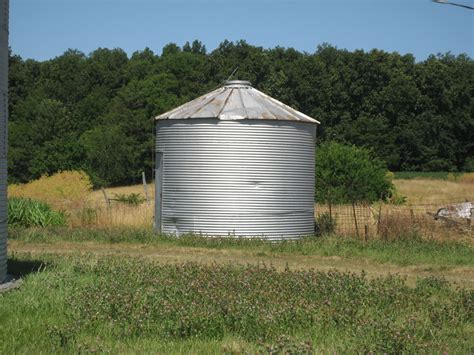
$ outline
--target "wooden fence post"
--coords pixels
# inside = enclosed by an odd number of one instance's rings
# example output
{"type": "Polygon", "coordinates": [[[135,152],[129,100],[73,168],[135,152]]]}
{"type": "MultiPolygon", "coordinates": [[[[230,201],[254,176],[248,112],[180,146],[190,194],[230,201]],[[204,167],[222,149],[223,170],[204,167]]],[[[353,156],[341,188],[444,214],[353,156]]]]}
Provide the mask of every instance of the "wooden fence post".
{"type": "Polygon", "coordinates": [[[410,208],[411,224],[411,232],[415,230],[418,231],[418,227],[416,221],[415,214],[413,208],[410,208]]]}
{"type": "Polygon", "coordinates": [[[109,220],[109,224],[111,220],[111,208],[110,199],[109,199],[105,189],[102,186],[101,188],[106,204],[107,212],[109,220]]]}
{"type": "Polygon", "coordinates": [[[379,202],[379,208],[377,220],[377,236],[381,235],[380,234],[380,225],[381,221],[382,207],[382,202],[379,202]]]}
{"type": "Polygon", "coordinates": [[[101,189],[106,203],[107,209],[110,210],[110,200],[107,195],[106,190],[102,187],[101,189]]]}
{"type": "Polygon", "coordinates": [[[142,180],[144,188],[145,195],[148,207],[150,204],[150,200],[149,196],[148,189],[146,181],[145,172],[142,172],[142,180]]]}
{"type": "Polygon", "coordinates": [[[358,226],[357,219],[355,207],[355,203],[353,201],[352,203],[353,214],[356,230],[356,231],[357,238],[361,238],[360,237],[358,226]]]}
{"type": "Polygon", "coordinates": [[[332,220],[332,204],[331,200],[327,201],[330,203],[328,203],[329,211],[329,215],[331,222],[332,220]]]}

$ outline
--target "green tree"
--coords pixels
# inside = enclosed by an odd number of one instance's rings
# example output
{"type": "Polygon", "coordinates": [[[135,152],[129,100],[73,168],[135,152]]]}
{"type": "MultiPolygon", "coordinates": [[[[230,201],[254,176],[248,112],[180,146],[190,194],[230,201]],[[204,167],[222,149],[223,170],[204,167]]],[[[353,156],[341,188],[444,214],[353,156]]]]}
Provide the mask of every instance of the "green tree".
{"type": "Polygon", "coordinates": [[[372,154],[369,150],[365,149],[333,142],[329,142],[320,144],[317,148],[315,170],[316,168],[316,181],[315,183],[316,201],[326,203],[347,203],[372,202],[389,197],[393,186],[386,175],[387,171],[383,162],[372,154]]]}
{"type": "Polygon", "coordinates": [[[135,154],[133,162],[115,161],[124,165],[118,177],[104,179],[109,183],[131,183],[143,169],[148,170],[152,168],[153,132],[153,116],[212,90],[226,80],[235,68],[239,68],[233,79],[250,80],[255,87],[319,120],[318,137],[319,141],[333,141],[368,148],[392,171],[408,170],[415,171],[439,170],[460,171],[472,170],[474,151],[474,61],[467,55],[440,54],[416,63],[414,56],[376,50],[342,50],[328,44],[321,44],[312,54],[289,48],[279,47],[268,49],[251,45],[243,40],[235,42],[224,41],[210,54],[199,40],[183,44],[182,48],[172,43],[165,46],[160,56],[147,48],[136,52],[129,58],[123,50],[100,48],[87,55],[71,48],[58,57],[44,61],[24,60],[10,51],[9,94],[10,127],[9,146],[9,179],[24,182],[59,169],[88,166],[89,172],[99,177],[105,176],[100,166],[91,161],[93,145],[84,146],[84,140],[78,140],[86,132],[104,135],[103,127],[116,127],[127,137],[126,144],[135,154]]]}
{"type": "Polygon", "coordinates": [[[329,203],[330,209],[330,216],[332,219],[332,213],[331,208],[333,203],[351,203],[353,208],[353,212],[357,235],[359,234],[355,209],[355,204],[362,202],[371,202],[387,198],[391,193],[393,186],[387,176],[387,171],[383,162],[377,158],[373,156],[369,150],[352,146],[345,145],[334,142],[322,143],[318,148],[316,156],[315,197],[317,202],[329,203]]]}
{"type": "Polygon", "coordinates": [[[78,140],[77,129],[74,116],[60,101],[37,97],[29,97],[17,105],[11,115],[12,119],[9,125],[9,155],[10,181],[23,182],[38,178],[42,175],[54,173],[61,170],[68,170],[80,168],[83,158],[78,140]]]}
{"type": "MultiPolygon", "coordinates": [[[[127,142],[133,148],[135,159],[127,164],[126,170],[121,176],[114,179],[113,183],[126,183],[134,180],[140,177],[144,170],[150,177],[152,174],[153,164],[155,131],[154,126],[155,124],[154,117],[177,106],[181,103],[176,93],[179,89],[179,84],[173,75],[162,73],[158,75],[153,75],[141,80],[133,80],[120,90],[112,102],[108,111],[101,119],[104,125],[111,126],[120,127],[121,131],[127,135],[127,142]]],[[[107,179],[108,182],[112,183],[111,179],[107,179]]]]}
{"type": "Polygon", "coordinates": [[[104,186],[116,184],[128,180],[130,167],[136,160],[136,155],[133,142],[118,126],[98,126],[91,130],[84,133],[81,138],[81,142],[86,152],[86,170],[95,186],[104,186]]]}

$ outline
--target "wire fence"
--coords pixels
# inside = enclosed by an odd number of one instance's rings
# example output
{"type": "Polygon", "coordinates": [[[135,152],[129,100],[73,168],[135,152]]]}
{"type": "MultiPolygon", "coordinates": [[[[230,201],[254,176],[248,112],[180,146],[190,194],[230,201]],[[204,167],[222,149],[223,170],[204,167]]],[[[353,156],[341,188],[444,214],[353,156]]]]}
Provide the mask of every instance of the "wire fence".
{"type": "MultiPolygon", "coordinates": [[[[468,210],[469,216],[465,214],[461,217],[454,214],[448,216],[438,213],[441,209],[448,210],[465,202],[457,199],[433,201],[428,204],[412,204],[394,205],[381,203],[369,204],[347,204],[331,205],[317,204],[315,210],[316,225],[320,224],[321,232],[332,232],[345,236],[355,236],[362,239],[378,238],[389,239],[418,235],[426,237],[449,237],[461,235],[473,236],[473,230],[472,223],[474,208],[468,210]]],[[[465,201],[474,201],[472,197],[465,201]]]]}
{"type": "MultiPolygon", "coordinates": [[[[442,199],[433,200],[428,203],[408,203],[397,205],[381,203],[367,204],[347,204],[329,205],[315,203],[315,226],[318,233],[334,233],[342,236],[355,237],[366,240],[375,238],[392,239],[397,239],[416,235],[424,237],[435,237],[474,236],[473,230],[474,208],[469,211],[470,215],[462,218],[454,216],[442,216],[438,214],[438,210],[466,202],[462,199],[442,199]]],[[[153,226],[154,212],[154,202],[152,197],[148,203],[144,202],[136,206],[124,204],[111,199],[107,203],[99,199],[80,208],[72,208],[70,215],[72,224],[78,226],[130,226],[150,228],[153,226]]],[[[474,202],[474,196],[464,200],[474,202]]]]}

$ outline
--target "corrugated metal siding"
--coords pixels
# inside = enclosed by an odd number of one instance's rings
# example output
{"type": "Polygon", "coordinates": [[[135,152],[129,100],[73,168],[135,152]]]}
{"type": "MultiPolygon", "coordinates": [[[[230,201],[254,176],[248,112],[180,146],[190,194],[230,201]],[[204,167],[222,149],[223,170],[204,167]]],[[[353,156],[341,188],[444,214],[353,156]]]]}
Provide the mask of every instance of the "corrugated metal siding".
{"type": "Polygon", "coordinates": [[[266,121],[256,120],[234,121],[222,121],[215,119],[191,119],[186,121],[176,120],[157,121],[156,150],[164,153],[162,197],[162,232],[180,234],[192,232],[210,235],[264,236],[270,239],[295,238],[314,233],[314,166],[315,124],[284,121],[266,121]]]}
{"type": "Polygon", "coordinates": [[[7,188],[6,181],[7,163],[5,158],[1,158],[0,161],[0,282],[4,280],[6,276],[7,249],[7,188]]]}
{"type": "Polygon", "coordinates": [[[7,270],[7,156],[7,133],[8,111],[8,48],[8,10],[9,4],[8,0],[0,0],[0,8],[1,12],[0,21],[0,283],[5,279],[7,270]]]}

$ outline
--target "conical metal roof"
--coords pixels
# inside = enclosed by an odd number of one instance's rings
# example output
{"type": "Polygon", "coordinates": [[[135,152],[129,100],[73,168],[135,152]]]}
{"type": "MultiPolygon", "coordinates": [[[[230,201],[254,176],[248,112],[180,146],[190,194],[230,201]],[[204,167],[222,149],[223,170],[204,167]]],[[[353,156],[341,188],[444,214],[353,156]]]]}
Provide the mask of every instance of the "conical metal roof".
{"type": "Polygon", "coordinates": [[[252,87],[249,81],[233,80],[227,82],[221,87],[209,93],[199,97],[172,110],[162,114],[156,117],[157,120],[172,119],[214,118],[222,120],[239,120],[250,119],[273,120],[296,121],[314,123],[320,124],[318,121],[290,107],[275,99],[252,87]]]}

